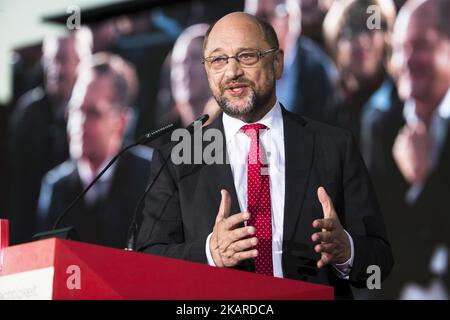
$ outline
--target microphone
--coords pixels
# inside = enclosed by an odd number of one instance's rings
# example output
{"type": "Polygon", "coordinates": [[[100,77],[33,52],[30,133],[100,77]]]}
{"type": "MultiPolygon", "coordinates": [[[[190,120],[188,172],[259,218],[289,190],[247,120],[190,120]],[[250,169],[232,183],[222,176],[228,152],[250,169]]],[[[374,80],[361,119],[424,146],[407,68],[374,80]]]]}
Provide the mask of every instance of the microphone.
{"type": "Polygon", "coordinates": [[[92,181],[72,202],[58,217],[55,222],[51,230],[52,231],[43,232],[36,234],[33,238],[39,239],[53,237],[61,237],[66,238],[72,234],[74,238],[77,238],[77,235],[73,227],[66,228],[57,230],[57,227],[73,208],[83,197],[101,177],[111,166],[122,155],[128,150],[136,146],[146,144],[158,138],[174,129],[174,124],[172,123],[163,127],[151,132],[145,134],[138,138],[136,142],[122,149],[105,167],[92,181]]]}
{"type": "MultiPolygon", "coordinates": [[[[170,156],[165,160],[156,173],[153,179],[149,184],[137,203],[131,224],[128,231],[126,251],[135,251],[137,233],[138,233],[137,217],[139,212],[141,212],[144,201],[147,195],[157,180],[162,171],[167,164],[170,156]]],[[[191,134],[193,134],[195,128],[195,124],[199,122],[203,125],[209,118],[209,114],[204,114],[199,117],[185,129],[191,134]]]]}

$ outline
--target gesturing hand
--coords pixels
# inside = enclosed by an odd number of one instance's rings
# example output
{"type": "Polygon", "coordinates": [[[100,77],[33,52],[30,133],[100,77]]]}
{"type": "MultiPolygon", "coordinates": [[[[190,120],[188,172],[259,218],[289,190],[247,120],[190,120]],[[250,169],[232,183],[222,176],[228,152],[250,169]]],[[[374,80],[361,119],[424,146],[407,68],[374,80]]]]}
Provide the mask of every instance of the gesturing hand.
{"type": "Polygon", "coordinates": [[[341,224],[338,216],[335,210],[331,199],[328,195],[323,187],[319,187],[317,192],[319,200],[322,206],[324,217],[324,219],[318,219],[313,222],[313,228],[322,228],[321,232],[315,233],[311,237],[314,242],[321,242],[314,247],[316,253],[321,253],[321,258],[317,263],[317,267],[321,268],[330,263],[337,264],[345,263],[351,256],[351,246],[348,237],[341,224]]]}
{"type": "Polygon", "coordinates": [[[250,214],[246,212],[235,214],[230,217],[231,199],[230,194],[225,190],[221,190],[221,201],[214,228],[210,240],[210,251],[216,266],[223,267],[232,267],[244,260],[256,257],[258,253],[253,247],[257,244],[258,240],[256,237],[248,237],[254,235],[256,231],[252,226],[239,228],[237,226],[250,218],[250,214]]]}
{"type": "Polygon", "coordinates": [[[404,127],[397,136],[392,151],[394,159],[400,171],[406,180],[411,184],[418,183],[422,183],[426,180],[431,168],[431,140],[429,131],[423,123],[419,121],[419,124],[412,128],[406,125],[404,127]]]}

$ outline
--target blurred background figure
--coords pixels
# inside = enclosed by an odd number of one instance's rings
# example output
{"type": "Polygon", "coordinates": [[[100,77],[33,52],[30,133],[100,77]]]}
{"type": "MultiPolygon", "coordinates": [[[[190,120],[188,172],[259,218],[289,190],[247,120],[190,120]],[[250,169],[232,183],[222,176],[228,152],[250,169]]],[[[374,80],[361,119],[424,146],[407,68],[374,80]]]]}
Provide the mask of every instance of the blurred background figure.
{"type": "Polygon", "coordinates": [[[32,45],[23,47],[14,50],[12,66],[13,68],[13,88],[11,104],[11,109],[17,106],[17,102],[20,97],[27,92],[39,86],[43,83],[43,75],[42,52],[42,43],[32,45]]]}
{"type": "Polygon", "coordinates": [[[361,132],[362,121],[370,121],[372,109],[386,109],[397,99],[394,85],[386,70],[387,62],[390,55],[390,39],[395,17],[395,8],[392,0],[344,0],[334,2],[324,22],[324,33],[328,48],[336,64],[339,75],[339,93],[334,124],[351,130],[358,143],[365,131],[361,132]],[[376,6],[379,19],[379,26],[369,25],[369,14],[371,6],[376,6]]]}
{"type": "MultiPolygon", "coordinates": [[[[37,228],[38,232],[50,230],[58,216],[93,179],[119,151],[124,142],[123,138],[129,121],[131,108],[137,95],[138,84],[134,68],[118,56],[102,53],[97,53],[83,65],[69,104],[67,130],[70,143],[70,159],[48,172],[44,178],[40,196],[37,228]]],[[[144,147],[137,147],[122,156],[91,189],[80,203],[62,220],[60,227],[74,226],[81,241],[124,249],[126,243],[126,236],[138,198],[144,191],[150,172],[151,149],[144,147]]]]}
{"type": "Polygon", "coordinates": [[[283,76],[277,83],[277,97],[286,109],[315,120],[330,122],[334,108],[336,89],[336,73],[333,63],[320,47],[307,37],[301,35],[301,26],[302,16],[300,0],[246,0],[245,5],[245,11],[258,16],[273,25],[279,39],[280,45],[285,54],[285,64],[283,76]]]}
{"type": "Polygon", "coordinates": [[[180,35],[175,42],[172,50],[168,55],[164,63],[158,97],[158,107],[160,126],[170,122],[175,122],[179,127],[184,127],[190,124],[199,116],[206,113],[210,115],[209,123],[220,113],[220,109],[210,93],[206,73],[202,63],[203,53],[203,42],[205,34],[209,27],[209,24],[195,24],[186,28],[180,35]]]}
{"type": "Polygon", "coordinates": [[[42,61],[44,73],[44,82],[43,87],[38,87],[28,92],[20,98],[9,120],[8,139],[6,149],[8,182],[7,214],[10,218],[11,226],[12,243],[19,243],[29,240],[34,229],[34,221],[42,176],[51,168],[67,159],[68,153],[65,116],[67,103],[69,99],[78,74],[78,67],[82,60],[91,54],[92,40],[90,30],[83,28],[64,37],[50,36],[44,40],[42,61]]]}
{"type": "MultiPolygon", "coordinates": [[[[323,28],[324,19],[329,11],[334,2],[338,2],[342,0],[299,0],[301,5],[302,15],[302,34],[313,40],[325,50],[326,50],[326,41],[324,37],[323,28]]],[[[393,0],[397,12],[401,7],[407,0],[393,0]]],[[[392,0],[387,1],[391,2],[392,0]]]]}
{"type": "Polygon", "coordinates": [[[450,248],[450,211],[445,201],[450,193],[450,131],[450,23],[448,17],[450,10],[450,2],[446,0],[410,0],[402,7],[396,22],[393,37],[392,73],[398,88],[399,95],[405,102],[400,112],[394,107],[375,114],[370,127],[372,139],[369,144],[371,151],[372,174],[384,208],[386,222],[396,262],[392,275],[383,285],[383,298],[447,298],[450,286],[448,269],[448,248],[450,248]]]}
{"type": "Polygon", "coordinates": [[[215,118],[220,110],[217,104],[215,104],[209,89],[206,73],[203,64],[201,63],[203,56],[203,42],[205,34],[208,29],[209,25],[205,24],[196,24],[185,29],[176,41],[171,56],[171,70],[170,75],[172,92],[177,112],[179,114],[182,126],[186,126],[193,122],[197,117],[205,113],[207,104],[212,108],[208,110],[211,119],[215,118]],[[217,106],[214,110],[214,105],[217,106]]]}
{"type": "Polygon", "coordinates": [[[306,36],[313,40],[320,46],[325,49],[325,42],[323,36],[323,22],[327,13],[331,6],[336,0],[299,0],[301,5],[302,15],[302,33],[306,36]]]}

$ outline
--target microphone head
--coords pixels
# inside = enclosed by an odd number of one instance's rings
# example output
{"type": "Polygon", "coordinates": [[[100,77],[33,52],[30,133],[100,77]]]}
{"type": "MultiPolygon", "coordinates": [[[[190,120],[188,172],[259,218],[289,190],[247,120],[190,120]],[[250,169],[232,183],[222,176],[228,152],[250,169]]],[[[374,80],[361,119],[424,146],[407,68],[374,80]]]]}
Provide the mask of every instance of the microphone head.
{"type": "Polygon", "coordinates": [[[202,123],[203,126],[208,120],[209,118],[209,115],[208,114],[204,114],[200,116],[194,121],[201,121],[202,123]]]}
{"type": "Polygon", "coordinates": [[[145,134],[140,137],[139,138],[136,143],[139,144],[144,144],[148,143],[161,136],[173,130],[175,127],[173,123],[171,123],[159,129],[145,134]]]}
{"type": "MultiPolygon", "coordinates": [[[[159,129],[145,134],[138,138],[136,143],[139,144],[146,144],[167,133],[175,129],[175,125],[171,123],[159,129]]],[[[209,118],[209,114],[205,114],[200,116],[192,123],[186,128],[190,133],[193,133],[194,127],[194,123],[201,121],[202,125],[206,123],[206,122],[209,118]]]]}
{"type": "Polygon", "coordinates": [[[208,114],[204,114],[204,115],[199,116],[196,120],[187,127],[185,128],[192,134],[194,131],[194,127],[195,123],[201,122],[202,127],[207,121],[209,119],[209,115],[208,114]]]}

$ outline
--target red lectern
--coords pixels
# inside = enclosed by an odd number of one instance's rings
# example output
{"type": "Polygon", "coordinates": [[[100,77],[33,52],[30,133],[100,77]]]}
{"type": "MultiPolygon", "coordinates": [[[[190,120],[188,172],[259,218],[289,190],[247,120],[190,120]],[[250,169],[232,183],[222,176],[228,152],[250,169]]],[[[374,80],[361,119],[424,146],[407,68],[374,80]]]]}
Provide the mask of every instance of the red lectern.
{"type": "Polygon", "coordinates": [[[151,255],[126,251],[71,241],[57,239],[53,238],[5,248],[0,253],[3,263],[0,267],[0,299],[164,299],[241,300],[315,299],[333,300],[333,288],[299,281],[269,277],[246,272],[222,268],[217,268],[195,263],[151,255]]]}

